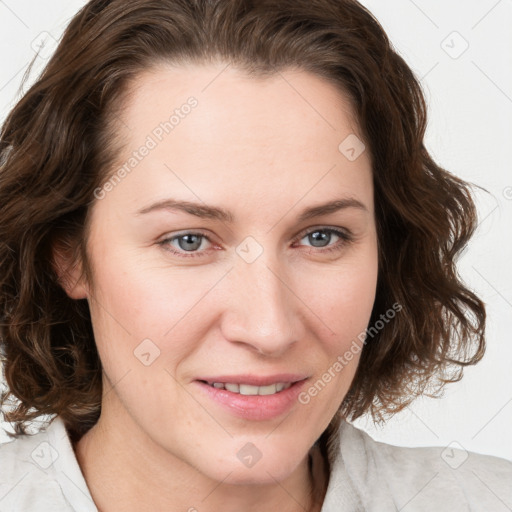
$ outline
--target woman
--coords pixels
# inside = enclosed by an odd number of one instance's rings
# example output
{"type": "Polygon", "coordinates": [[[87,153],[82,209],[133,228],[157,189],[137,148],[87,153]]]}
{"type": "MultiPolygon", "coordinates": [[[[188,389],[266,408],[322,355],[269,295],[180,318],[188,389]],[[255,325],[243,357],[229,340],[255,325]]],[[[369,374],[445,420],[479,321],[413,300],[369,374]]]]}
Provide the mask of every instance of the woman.
{"type": "Polygon", "coordinates": [[[8,116],[1,134],[2,180],[0,187],[2,339],[7,390],[3,404],[6,418],[16,427],[15,440],[0,448],[2,492],[0,510],[201,511],[232,510],[327,511],[350,510],[495,510],[512,505],[510,461],[472,453],[462,463],[459,450],[443,456],[443,448],[402,448],[380,443],[348,423],[369,411],[377,422],[405,407],[434,382],[438,390],[461,377],[462,366],[479,362],[484,352],[485,309],[482,301],[457,279],[455,260],[475,231],[476,215],[468,184],[436,165],[423,146],[427,110],[418,82],[370,13],[354,0],[289,0],[252,2],[223,0],[92,0],[75,16],[41,77],[8,116]],[[51,414],[50,423],[28,436],[30,420],[51,414]]]}

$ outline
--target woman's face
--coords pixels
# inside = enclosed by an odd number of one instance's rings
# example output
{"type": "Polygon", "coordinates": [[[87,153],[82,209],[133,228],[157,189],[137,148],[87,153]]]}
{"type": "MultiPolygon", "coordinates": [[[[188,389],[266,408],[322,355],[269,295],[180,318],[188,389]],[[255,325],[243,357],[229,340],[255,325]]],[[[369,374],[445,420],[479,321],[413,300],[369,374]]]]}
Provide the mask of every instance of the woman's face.
{"type": "Polygon", "coordinates": [[[144,454],[187,464],[213,479],[236,483],[272,482],[286,478],[299,465],[338,409],[353,379],[360,356],[353,343],[367,327],[375,297],[378,261],[370,155],[360,145],[348,103],[332,85],[306,72],[287,71],[265,79],[250,78],[226,65],[170,67],[161,66],[139,76],[119,120],[118,134],[126,143],[111,180],[95,195],[88,249],[94,273],[93,282],[79,284],[74,293],[88,297],[96,342],[103,367],[105,384],[101,422],[144,449],[144,454]],[[337,200],[339,207],[314,209],[337,200]],[[226,390],[205,382],[229,383],[226,390]],[[344,357],[352,349],[352,360],[344,357]]]}

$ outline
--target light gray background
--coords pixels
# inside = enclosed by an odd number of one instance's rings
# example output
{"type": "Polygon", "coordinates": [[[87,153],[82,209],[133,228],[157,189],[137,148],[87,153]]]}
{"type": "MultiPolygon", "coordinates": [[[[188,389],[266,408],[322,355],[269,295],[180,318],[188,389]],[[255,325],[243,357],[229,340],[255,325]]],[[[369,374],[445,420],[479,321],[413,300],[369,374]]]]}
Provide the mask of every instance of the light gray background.
{"type": "MultiPolygon", "coordinates": [[[[512,63],[512,0],[385,0],[363,0],[363,4],[369,8],[383,25],[396,49],[406,60],[422,82],[429,107],[430,118],[427,133],[426,146],[438,163],[459,176],[486,188],[492,195],[477,192],[480,221],[479,229],[459,265],[461,275],[488,305],[487,353],[479,365],[466,369],[463,381],[447,386],[444,397],[438,400],[422,398],[380,428],[374,427],[368,417],[356,421],[356,425],[366,430],[377,440],[404,446],[461,446],[468,450],[512,459],[512,380],[511,375],[512,347],[510,331],[512,316],[512,276],[509,265],[512,260],[512,63]]],[[[23,75],[42,39],[47,41],[31,75],[30,84],[42,67],[70,19],[85,2],[77,0],[0,0],[0,118],[2,122],[20,94],[19,87],[23,75]]]]}

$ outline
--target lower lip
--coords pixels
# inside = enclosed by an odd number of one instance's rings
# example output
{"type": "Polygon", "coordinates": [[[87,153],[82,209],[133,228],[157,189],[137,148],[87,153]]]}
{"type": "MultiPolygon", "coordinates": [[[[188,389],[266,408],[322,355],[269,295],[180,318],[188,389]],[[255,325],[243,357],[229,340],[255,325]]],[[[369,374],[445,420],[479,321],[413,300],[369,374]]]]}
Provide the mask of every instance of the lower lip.
{"type": "Polygon", "coordinates": [[[294,403],[298,402],[297,398],[308,379],[304,379],[293,384],[287,389],[272,395],[244,395],[231,392],[225,389],[218,389],[200,381],[194,381],[204,393],[231,413],[239,417],[249,420],[259,420],[257,421],[269,420],[278,417],[291,409],[294,403]]]}

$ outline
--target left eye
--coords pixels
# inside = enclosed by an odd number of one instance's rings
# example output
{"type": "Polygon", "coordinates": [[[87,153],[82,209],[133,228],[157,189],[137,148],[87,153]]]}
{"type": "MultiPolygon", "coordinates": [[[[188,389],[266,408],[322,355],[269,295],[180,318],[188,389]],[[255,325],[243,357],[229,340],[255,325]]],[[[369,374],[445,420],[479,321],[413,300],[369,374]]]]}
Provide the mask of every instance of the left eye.
{"type": "MultiPolygon", "coordinates": [[[[346,245],[350,243],[353,239],[351,233],[331,228],[316,228],[303,233],[293,241],[296,242],[308,238],[309,242],[313,244],[312,249],[317,248],[317,251],[307,251],[310,252],[328,252],[342,249],[346,245]],[[333,234],[339,238],[339,241],[329,247],[329,244],[333,234]]],[[[209,238],[204,234],[195,232],[187,232],[162,240],[159,244],[163,246],[172,253],[182,257],[191,257],[200,256],[206,251],[199,251],[204,240],[210,242],[209,238]],[[177,241],[177,247],[173,244],[177,241]]]]}
{"type": "Polygon", "coordinates": [[[308,253],[314,252],[325,253],[335,251],[341,251],[345,246],[350,244],[353,240],[353,236],[350,232],[332,228],[315,228],[317,229],[310,230],[300,235],[296,240],[299,241],[306,238],[314,244],[320,243],[321,244],[326,241],[329,242],[331,239],[333,234],[339,238],[338,242],[330,246],[318,245],[312,245],[320,249],[319,251],[309,250],[308,253]]]}

